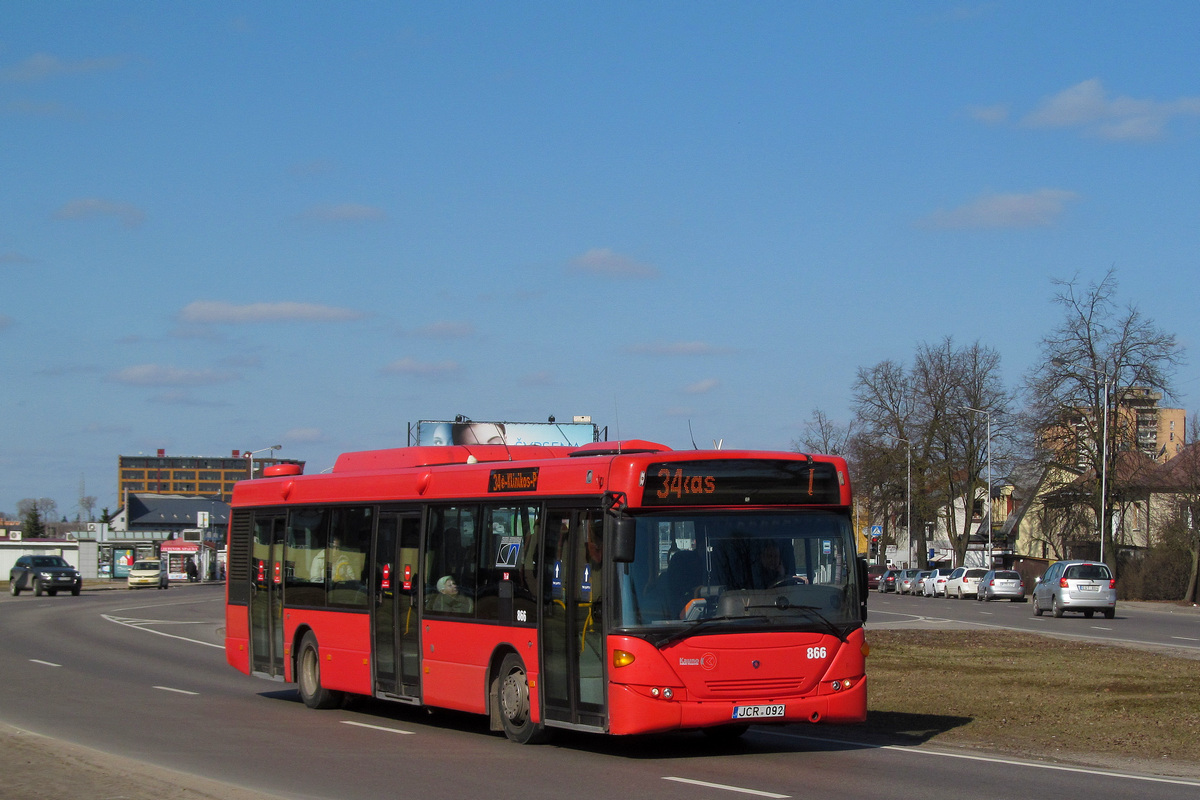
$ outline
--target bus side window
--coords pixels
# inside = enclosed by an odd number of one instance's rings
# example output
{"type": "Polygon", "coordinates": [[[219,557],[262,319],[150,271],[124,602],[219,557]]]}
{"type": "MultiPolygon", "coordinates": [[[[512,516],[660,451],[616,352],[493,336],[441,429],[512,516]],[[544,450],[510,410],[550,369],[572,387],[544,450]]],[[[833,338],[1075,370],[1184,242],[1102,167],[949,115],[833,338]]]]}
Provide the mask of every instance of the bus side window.
{"type": "Polygon", "coordinates": [[[292,606],[322,607],[326,605],[326,554],[330,509],[314,507],[293,509],[289,517],[287,540],[287,559],[289,566],[285,576],[287,603],[292,606]]]}
{"type": "Polygon", "coordinates": [[[326,559],[328,570],[327,598],[329,606],[356,608],[365,608],[367,604],[366,575],[367,553],[370,547],[372,524],[372,507],[367,507],[334,509],[329,546],[326,559]]]}
{"type": "Polygon", "coordinates": [[[425,607],[427,611],[473,617],[475,588],[477,584],[476,550],[476,526],[477,508],[450,507],[436,510],[431,515],[431,526],[428,534],[427,545],[431,568],[425,573],[425,607]],[[447,577],[453,582],[455,599],[447,600],[447,577]],[[443,589],[439,593],[439,582],[443,589]]]}
{"type": "Polygon", "coordinates": [[[476,616],[481,619],[497,620],[506,623],[536,621],[535,589],[532,578],[536,573],[536,530],[538,522],[537,507],[487,507],[482,518],[484,534],[481,538],[481,549],[476,616]]]}

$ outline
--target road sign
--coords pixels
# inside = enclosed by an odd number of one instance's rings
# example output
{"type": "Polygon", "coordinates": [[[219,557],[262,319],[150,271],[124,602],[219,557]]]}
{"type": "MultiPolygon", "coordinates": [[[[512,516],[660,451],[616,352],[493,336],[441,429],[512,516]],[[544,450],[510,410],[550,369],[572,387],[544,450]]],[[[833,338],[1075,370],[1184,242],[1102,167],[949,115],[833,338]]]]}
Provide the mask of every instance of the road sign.
{"type": "Polygon", "coordinates": [[[872,525],[870,529],[870,534],[872,541],[877,542],[882,538],[883,526],[881,525],[872,525]]]}

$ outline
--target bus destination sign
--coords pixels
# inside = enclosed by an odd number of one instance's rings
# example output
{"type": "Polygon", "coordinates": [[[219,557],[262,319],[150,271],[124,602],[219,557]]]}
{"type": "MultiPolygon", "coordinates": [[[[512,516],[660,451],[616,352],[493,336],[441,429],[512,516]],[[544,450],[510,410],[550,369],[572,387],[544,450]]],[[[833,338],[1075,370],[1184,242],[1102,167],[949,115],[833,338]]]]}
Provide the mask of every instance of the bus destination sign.
{"type": "Polygon", "coordinates": [[[651,464],[646,470],[642,506],[713,505],[838,504],[842,501],[835,465],[829,463],[788,460],[739,460],[694,461],[651,464]]]}
{"type": "Polygon", "coordinates": [[[488,493],[505,492],[528,492],[536,491],[538,482],[538,468],[508,469],[497,469],[490,472],[488,487],[488,493]]]}

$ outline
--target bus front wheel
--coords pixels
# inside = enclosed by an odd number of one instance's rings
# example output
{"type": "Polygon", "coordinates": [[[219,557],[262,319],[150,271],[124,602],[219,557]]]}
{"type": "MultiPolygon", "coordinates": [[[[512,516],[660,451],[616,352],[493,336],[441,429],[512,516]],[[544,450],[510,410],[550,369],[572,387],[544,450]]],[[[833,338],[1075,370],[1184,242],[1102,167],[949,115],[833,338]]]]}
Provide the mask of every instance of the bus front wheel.
{"type": "Polygon", "coordinates": [[[329,690],[321,686],[320,665],[320,654],[316,637],[310,630],[302,639],[296,666],[298,687],[301,698],[307,707],[315,709],[326,709],[335,707],[341,703],[342,693],[329,690]]]}
{"type": "Polygon", "coordinates": [[[531,720],[529,689],[526,671],[522,660],[516,654],[510,653],[503,659],[498,679],[497,703],[503,730],[507,738],[515,742],[523,744],[541,742],[545,737],[545,730],[531,720]]]}

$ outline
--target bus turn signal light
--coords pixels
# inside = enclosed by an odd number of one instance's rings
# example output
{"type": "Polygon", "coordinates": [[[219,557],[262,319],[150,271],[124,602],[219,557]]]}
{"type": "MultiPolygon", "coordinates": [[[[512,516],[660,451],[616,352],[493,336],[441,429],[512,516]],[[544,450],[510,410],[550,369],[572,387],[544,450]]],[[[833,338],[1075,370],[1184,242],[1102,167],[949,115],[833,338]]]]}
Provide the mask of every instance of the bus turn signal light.
{"type": "Polygon", "coordinates": [[[613,650],[613,663],[614,667],[618,668],[630,665],[635,661],[635,656],[630,652],[622,650],[613,650]]]}

